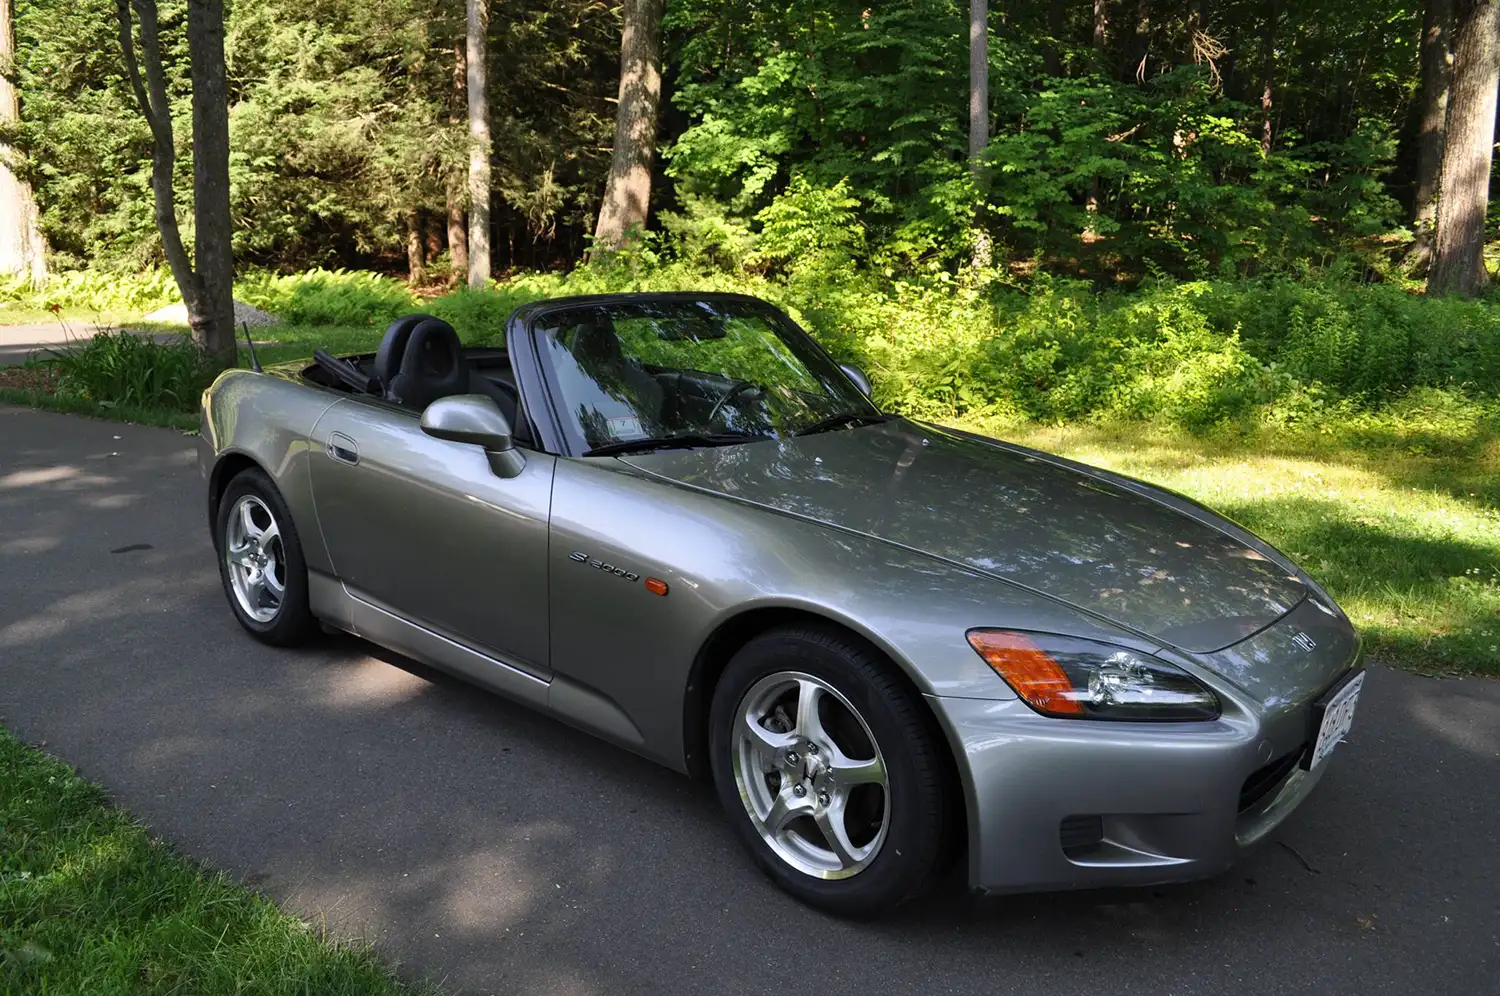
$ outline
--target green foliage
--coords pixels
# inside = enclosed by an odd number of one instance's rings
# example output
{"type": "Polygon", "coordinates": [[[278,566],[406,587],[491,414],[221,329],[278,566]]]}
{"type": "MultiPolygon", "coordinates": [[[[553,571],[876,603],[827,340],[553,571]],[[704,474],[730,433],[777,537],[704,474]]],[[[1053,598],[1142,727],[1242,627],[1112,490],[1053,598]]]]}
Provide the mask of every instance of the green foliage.
{"type": "Polygon", "coordinates": [[[405,313],[416,310],[416,299],[403,283],[371,272],[316,269],[292,275],[280,275],[262,272],[249,274],[236,282],[236,295],[245,302],[269,312],[285,323],[303,325],[382,325],[405,313]]]}
{"type": "MultiPolygon", "coordinates": [[[[493,317],[529,297],[632,290],[732,290],[775,302],[805,326],[838,358],[859,363],[872,372],[877,401],[896,410],[928,418],[993,418],[1047,422],[1152,420],[1198,429],[1250,418],[1281,424],[1386,410],[1414,389],[1434,389],[1455,400],[1500,398],[1500,313],[1491,303],[1425,298],[1392,287],[1351,282],[1334,277],[1155,282],[1135,292],[1097,292],[1088,283],[1040,276],[1022,288],[955,280],[943,274],[921,279],[885,280],[849,270],[830,280],[824,270],[785,281],[699,270],[680,258],[671,242],[659,242],[646,253],[607,259],[564,275],[533,276],[502,285],[514,298],[494,293],[493,317]]],[[[451,295],[427,306],[436,311],[464,295],[451,295]]]]}
{"type": "Polygon", "coordinates": [[[82,341],[59,350],[43,361],[55,365],[59,374],[57,394],[77,397],[104,408],[119,406],[149,407],[181,412],[192,411],[198,404],[202,392],[212,380],[214,369],[200,349],[188,338],[166,342],[128,331],[105,329],[82,341]]]}
{"type": "Polygon", "coordinates": [[[857,214],[861,202],[851,193],[847,178],[830,187],[817,187],[799,175],[794,177],[788,189],[757,214],[756,220],[762,225],[757,250],[751,259],[781,264],[794,274],[823,274],[850,269],[864,248],[864,231],[857,214]]]}
{"type": "Polygon", "coordinates": [[[16,304],[43,311],[54,308],[108,315],[143,314],[181,299],[169,270],[153,269],[134,273],[81,270],[64,271],[52,275],[44,286],[35,289],[25,278],[14,275],[0,275],[0,304],[16,304]]]}
{"type": "Polygon", "coordinates": [[[466,343],[503,344],[506,319],[518,306],[549,295],[539,289],[530,286],[528,281],[522,280],[482,290],[462,289],[434,299],[421,305],[416,309],[433,315],[450,323],[466,343]]]}

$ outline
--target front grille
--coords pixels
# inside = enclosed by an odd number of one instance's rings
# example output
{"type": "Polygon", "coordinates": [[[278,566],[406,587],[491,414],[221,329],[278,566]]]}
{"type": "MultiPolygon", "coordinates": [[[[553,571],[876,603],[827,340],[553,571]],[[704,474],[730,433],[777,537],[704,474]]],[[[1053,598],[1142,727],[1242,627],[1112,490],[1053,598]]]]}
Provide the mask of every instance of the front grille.
{"type": "Polygon", "coordinates": [[[1103,830],[1102,815],[1071,815],[1063,819],[1060,824],[1060,842],[1065,855],[1072,857],[1082,856],[1100,845],[1103,839],[1103,830]]]}
{"type": "Polygon", "coordinates": [[[1255,771],[1244,782],[1239,797],[1238,812],[1243,813],[1252,808],[1280,787],[1296,768],[1306,748],[1305,743],[1293,751],[1273,760],[1255,771]]]}

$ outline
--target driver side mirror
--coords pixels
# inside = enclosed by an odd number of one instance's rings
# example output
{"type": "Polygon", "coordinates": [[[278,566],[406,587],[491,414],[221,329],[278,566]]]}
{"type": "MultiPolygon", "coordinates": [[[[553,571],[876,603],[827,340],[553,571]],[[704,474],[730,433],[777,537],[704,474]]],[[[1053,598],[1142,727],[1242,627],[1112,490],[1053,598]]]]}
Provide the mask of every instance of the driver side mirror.
{"type": "Polygon", "coordinates": [[[871,384],[867,375],[859,368],[851,364],[840,364],[840,368],[850,380],[852,380],[862,393],[868,397],[871,393],[871,384]]]}
{"type": "Polygon", "coordinates": [[[515,449],[511,425],[494,400],[484,395],[470,394],[444,397],[430,403],[423,412],[420,423],[423,432],[435,438],[481,446],[487,454],[492,470],[499,476],[508,478],[518,475],[525,465],[524,456],[515,449]]]}

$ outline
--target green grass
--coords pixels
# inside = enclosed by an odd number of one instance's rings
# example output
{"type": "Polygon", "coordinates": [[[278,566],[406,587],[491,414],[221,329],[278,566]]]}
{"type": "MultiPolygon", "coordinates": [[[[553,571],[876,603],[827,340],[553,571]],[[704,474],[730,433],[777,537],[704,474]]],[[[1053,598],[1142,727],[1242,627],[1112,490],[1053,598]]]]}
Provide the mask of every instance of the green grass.
{"type": "Polygon", "coordinates": [[[193,432],[199,428],[200,416],[195,413],[187,413],[160,406],[123,404],[111,405],[72,395],[61,395],[32,390],[0,388],[0,403],[30,406],[43,410],[94,417],[115,421],[164,427],[193,432]]]}
{"type": "Polygon", "coordinates": [[[1435,673],[1462,671],[1500,676],[1500,433],[1493,424],[1477,423],[1445,433],[1384,426],[1347,426],[1337,431],[1252,429],[1195,436],[1180,431],[1140,425],[1041,427],[969,426],[997,436],[1171,487],[1229,516],[1288,554],[1331,591],[1366,637],[1370,654],[1382,663],[1435,673]]]}
{"type": "Polygon", "coordinates": [[[22,743],[0,728],[0,992],[88,996],[99,994],[267,994],[393,996],[415,992],[398,981],[367,946],[331,940],[320,927],[283,913],[265,898],[180,856],[105,799],[103,793],[60,762],[22,743]]]}
{"type": "Polygon", "coordinates": [[[115,325],[136,317],[135,313],[108,311],[84,307],[64,307],[55,313],[43,306],[9,302],[0,304],[0,326],[11,325],[53,324],[61,320],[75,326],[86,325],[115,325]]]}

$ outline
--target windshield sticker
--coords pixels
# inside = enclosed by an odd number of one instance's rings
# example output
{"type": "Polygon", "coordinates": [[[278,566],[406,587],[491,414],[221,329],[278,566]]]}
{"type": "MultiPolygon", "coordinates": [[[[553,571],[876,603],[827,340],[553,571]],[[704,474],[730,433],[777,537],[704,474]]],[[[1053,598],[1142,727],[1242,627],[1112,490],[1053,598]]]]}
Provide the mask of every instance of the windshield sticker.
{"type": "Polygon", "coordinates": [[[625,440],[643,438],[647,435],[642,426],[640,419],[635,416],[620,416],[608,418],[607,423],[610,434],[615,440],[625,440]]]}

